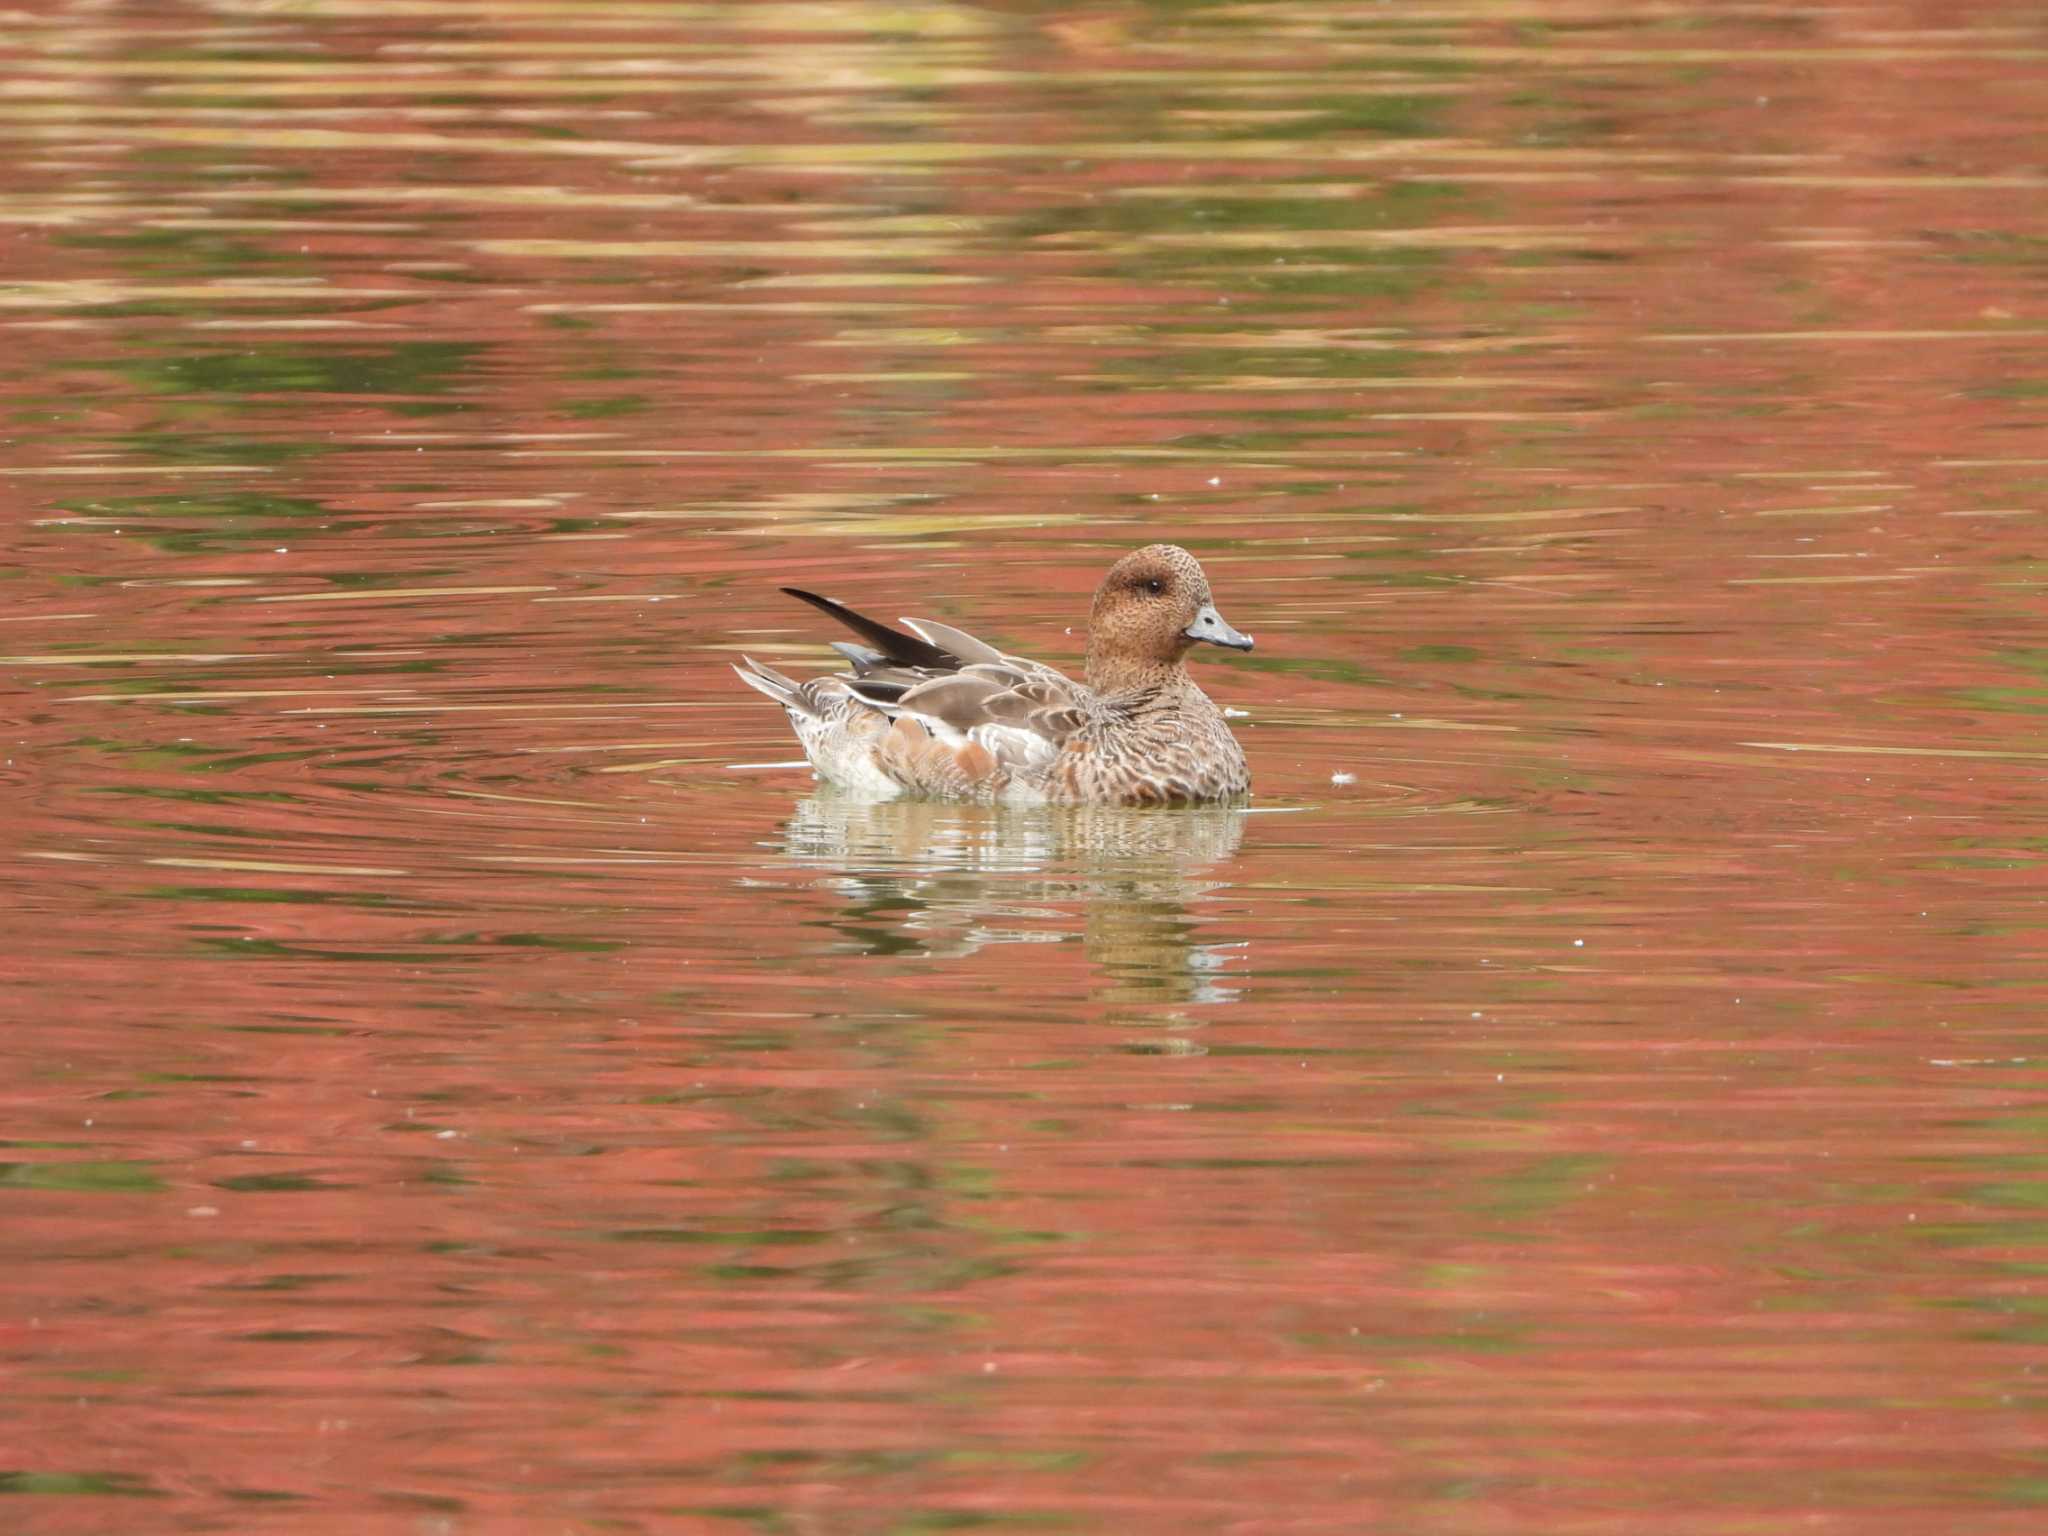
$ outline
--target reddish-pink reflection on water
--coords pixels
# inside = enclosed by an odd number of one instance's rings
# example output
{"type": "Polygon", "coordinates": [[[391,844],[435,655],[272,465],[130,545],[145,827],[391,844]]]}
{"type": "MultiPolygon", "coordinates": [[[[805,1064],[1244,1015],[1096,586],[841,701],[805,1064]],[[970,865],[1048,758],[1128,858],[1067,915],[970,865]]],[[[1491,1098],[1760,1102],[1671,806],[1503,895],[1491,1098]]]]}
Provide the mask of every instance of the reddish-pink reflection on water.
{"type": "Polygon", "coordinates": [[[2048,36],[2027,8],[1598,9],[747,7],[266,6],[216,0],[30,16],[8,33],[6,391],[7,954],[0,1505],[21,1530],[908,1532],[978,1525],[1131,1531],[2019,1533],[2041,1522],[2042,763],[2043,272],[2036,97],[2048,36]],[[828,657],[780,581],[951,620],[1062,664],[1108,555],[1160,536],[1191,544],[1260,651],[1202,669],[1240,721],[1261,793],[1251,812],[1034,814],[844,801],[787,769],[782,723],[725,669],[739,648],[800,669],[828,657]]]}

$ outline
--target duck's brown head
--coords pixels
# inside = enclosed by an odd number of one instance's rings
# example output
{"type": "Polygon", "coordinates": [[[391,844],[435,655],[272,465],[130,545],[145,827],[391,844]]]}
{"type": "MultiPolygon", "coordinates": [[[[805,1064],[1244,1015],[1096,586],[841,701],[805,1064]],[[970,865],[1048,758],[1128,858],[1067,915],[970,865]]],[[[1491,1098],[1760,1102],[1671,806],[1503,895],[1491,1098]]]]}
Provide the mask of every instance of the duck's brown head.
{"type": "Polygon", "coordinates": [[[1206,576],[1193,555],[1176,545],[1156,544],[1129,553],[1113,565],[1096,591],[1091,609],[1088,660],[1090,678],[1099,688],[1116,677],[1176,665],[1194,643],[1209,643],[1240,650],[1253,649],[1253,639],[1233,628],[1216,609],[1206,576]]]}

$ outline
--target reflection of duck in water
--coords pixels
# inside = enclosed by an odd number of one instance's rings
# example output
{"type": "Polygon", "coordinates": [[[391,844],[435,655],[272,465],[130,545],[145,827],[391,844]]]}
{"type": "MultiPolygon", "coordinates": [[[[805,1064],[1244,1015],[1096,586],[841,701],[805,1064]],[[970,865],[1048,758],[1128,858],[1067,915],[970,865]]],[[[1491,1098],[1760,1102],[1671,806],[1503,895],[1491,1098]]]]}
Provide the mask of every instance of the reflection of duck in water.
{"type": "Polygon", "coordinates": [[[1249,769],[1221,711],[1192,680],[1183,660],[1197,642],[1249,651],[1254,643],[1227,623],[1214,606],[1206,576],[1193,556],[1175,545],[1151,545],[1119,559],[1097,589],[1091,610],[1085,686],[1042,664],[1009,656],[956,629],[928,620],[903,620],[916,634],[904,634],[812,593],[783,589],[845,623],[869,645],[837,644],[854,670],[798,682],[745,657],[741,679],[782,704],[817,775],[829,782],[878,795],[916,794],[982,801],[1111,805],[1183,804],[1233,800],[1249,792],[1249,769]]]}
{"type": "Polygon", "coordinates": [[[1234,996],[1223,973],[1242,945],[1201,939],[1204,922],[1189,909],[1229,884],[1203,875],[1236,853],[1248,813],[1232,806],[1166,810],[1092,806],[999,807],[923,800],[876,800],[825,790],[799,801],[786,828],[785,852],[793,862],[836,872],[826,884],[849,900],[835,927],[862,950],[964,957],[992,944],[1064,942],[1079,929],[1091,959],[1108,973],[1125,1000],[1214,1002],[1234,996]]]}

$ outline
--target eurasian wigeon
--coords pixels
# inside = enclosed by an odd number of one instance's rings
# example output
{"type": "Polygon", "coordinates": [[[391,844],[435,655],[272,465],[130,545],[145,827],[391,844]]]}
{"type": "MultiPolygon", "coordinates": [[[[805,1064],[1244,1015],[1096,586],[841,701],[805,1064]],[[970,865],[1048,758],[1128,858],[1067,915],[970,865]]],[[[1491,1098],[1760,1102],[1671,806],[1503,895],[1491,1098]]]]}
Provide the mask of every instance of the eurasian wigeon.
{"type": "Polygon", "coordinates": [[[798,682],[746,657],[735,669],[742,679],[784,707],[816,775],[840,786],[881,796],[910,794],[959,799],[1142,806],[1231,800],[1248,794],[1250,779],[1243,753],[1220,712],[1184,668],[1186,653],[1198,642],[1249,651],[1254,642],[1222,619],[1198,561],[1179,546],[1156,544],[1132,552],[1114,563],[1092,599],[1084,686],[1040,663],[1009,655],[937,621],[903,619],[908,635],[804,590],[781,589],[836,618],[868,644],[834,643],[854,669],[798,682]]]}

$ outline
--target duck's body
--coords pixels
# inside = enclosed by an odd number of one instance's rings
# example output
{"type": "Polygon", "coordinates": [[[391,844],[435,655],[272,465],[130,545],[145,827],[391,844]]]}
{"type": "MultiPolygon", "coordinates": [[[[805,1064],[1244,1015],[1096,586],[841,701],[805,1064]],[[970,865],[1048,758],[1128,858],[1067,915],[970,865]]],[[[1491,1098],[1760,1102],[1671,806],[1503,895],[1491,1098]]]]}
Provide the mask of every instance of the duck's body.
{"type": "Polygon", "coordinates": [[[1097,590],[1091,614],[1086,684],[1077,683],[1041,663],[1006,655],[963,632],[932,621],[904,619],[907,635],[805,591],[784,590],[836,617],[870,644],[838,644],[855,669],[799,683],[746,657],[738,675],[783,706],[818,776],[864,793],[994,801],[1148,805],[1239,799],[1250,790],[1247,763],[1221,712],[1186,672],[1184,654],[1198,641],[1249,651],[1252,641],[1229,626],[1212,604],[1206,579],[1194,557],[1176,546],[1154,545],[1120,559],[1097,590]]]}

